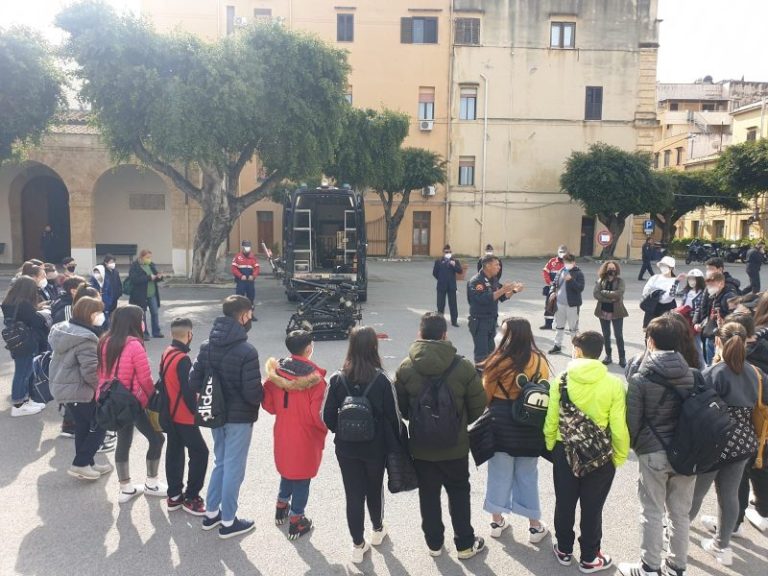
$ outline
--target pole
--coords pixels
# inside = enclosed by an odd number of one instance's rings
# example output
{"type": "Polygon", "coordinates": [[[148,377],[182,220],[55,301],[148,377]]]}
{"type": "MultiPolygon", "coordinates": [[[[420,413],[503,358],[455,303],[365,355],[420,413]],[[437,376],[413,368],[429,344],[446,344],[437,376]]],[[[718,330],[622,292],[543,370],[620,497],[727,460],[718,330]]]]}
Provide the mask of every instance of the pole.
{"type": "Polygon", "coordinates": [[[487,154],[488,109],[488,79],[484,74],[480,73],[480,77],[484,80],[484,116],[483,145],[482,149],[483,159],[481,197],[481,214],[480,223],[481,227],[479,236],[480,240],[480,244],[478,254],[483,254],[484,246],[484,222],[485,206],[486,184],[487,154]]]}

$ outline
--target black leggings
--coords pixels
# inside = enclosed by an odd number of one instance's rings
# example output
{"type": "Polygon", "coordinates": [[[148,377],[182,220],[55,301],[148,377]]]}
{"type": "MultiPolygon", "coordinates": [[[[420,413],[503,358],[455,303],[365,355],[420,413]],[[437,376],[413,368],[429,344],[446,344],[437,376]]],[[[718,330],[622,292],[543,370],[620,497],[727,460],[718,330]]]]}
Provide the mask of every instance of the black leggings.
{"type": "Polygon", "coordinates": [[[383,481],[385,466],[384,460],[378,461],[371,461],[353,458],[348,458],[337,454],[337,458],[341,470],[346,498],[346,510],[348,527],[355,545],[363,544],[364,538],[365,506],[367,504],[369,515],[375,530],[383,526],[383,481]]]}
{"type": "Polygon", "coordinates": [[[604,340],[605,353],[608,358],[611,358],[612,354],[611,339],[611,324],[613,327],[613,331],[616,341],[618,352],[620,358],[625,358],[625,348],[623,336],[623,318],[619,318],[621,319],[607,320],[600,319],[600,323],[604,340]]]}
{"type": "Polygon", "coordinates": [[[134,426],[148,440],[149,446],[146,456],[148,477],[156,477],[158,472],[159,464],[165,439],[163,433],[155,431],[147,416],[146,412],[142,410],[135,422],[117,431],[117,444],[115,454],[115,464],[119,482],[125,482],[130,480],[129,462],[129,456],[133,438],[134,426]]]}

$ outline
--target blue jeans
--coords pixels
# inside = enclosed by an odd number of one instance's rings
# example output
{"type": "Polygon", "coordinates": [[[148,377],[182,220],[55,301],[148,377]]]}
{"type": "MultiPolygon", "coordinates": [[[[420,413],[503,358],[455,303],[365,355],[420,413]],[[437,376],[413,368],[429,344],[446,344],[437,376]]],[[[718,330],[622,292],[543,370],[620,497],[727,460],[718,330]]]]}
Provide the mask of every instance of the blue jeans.
{"type": "Polygon", "coordinates": [[[15,404],[23,403],[28,399],[30,386],[33,373],[33,356],[24,356],[14,359],[14,373],[12,381],[12,402],[15,404]]]}
{"type": "MultiPolygon", "coordinates": [[[[151,318],[152,337],[157,337],[162,333],[159,323],[159,302],[156,293],[152,298],[148,298],[147,305],[151,318]]],[[[145,334],[149,335],[149,325],[147,322],[147,309],[144,313],[145,334]]]]}
{"type": "Polygon", "coordinates": [[[247,297],[253,304],[255,297],[255,288],[254,281],[248,281],[237,279],[236,282],[236,295],[241,295],[247,297]]]}
{"type": "Polygon", "coordinates": [[[253,423],[228,423],[223,426],[212,430],[214,455],[214,468],[210,478],[207,494],[207,507],[209,511],[221,510],[223,522],[231,522],[236,518],[237,504],[240,488],[244,479],[248,452],[252,437],[253,423]]]}
{"type": "Polygon", "coordinates": [[[311,479],[293,480],[281,477],[278,498],[280,502],[290,503],[290,516],[300,516],[304,514],[309,495],[309,491],[311,479]]]}
{"type": "Polygon", "coordinates": [[[487,488],[484,509],[493,514],[516,514],[532,520],[539,520],[541,516],[538,487],[538,472],[537,468],[538,458],[534,457],[514,457],[502,452],[496,452],[488,463],[487,488]]]}
{"type": "Polygon", "coordinates": [[[707,366],[711,365],[715,354],[715,338],[704,338],[704,353],[705,361],[707,366]]]}

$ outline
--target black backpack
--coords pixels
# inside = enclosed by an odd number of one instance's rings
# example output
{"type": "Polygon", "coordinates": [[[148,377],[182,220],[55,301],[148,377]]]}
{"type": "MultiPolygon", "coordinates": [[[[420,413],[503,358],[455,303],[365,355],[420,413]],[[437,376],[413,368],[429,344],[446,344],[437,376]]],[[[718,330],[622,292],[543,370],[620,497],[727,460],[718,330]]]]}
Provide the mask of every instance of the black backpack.
{"type": "Polygon", "coordinates": [[[211,346],[209,342],[207,351],[208,353],[208,364],[206,376],[202,389],[199,393],[195,414],[195,421],[198,426],[209,428],[218,428],[226,424],[227,409],[220,376],[210,361],[211,353],[211,346]]]}
{"type": "Polygon", "coordinates": [[[183,351],[169,353],[160,367],[160,376],[155,385],[155,392],[153,396],[149,401],[148,408],[157,412],[159,417],[159,424],[163,431],[168,432],[172,426],[173,420],[183,396],[180,389],[172,410],[170,407],[170,400],[165,381],[165,376],[172,361],[176,358],[183,355],[183,351]]]}
{"type": "Polygon", "coordinates": [[[338,410],[338,416],[336,434],[336,439],[343,442],[371,442],[375,437],[375,420],[372,407],[367,395],[381,372],[378,368],[373,378],[368,384],[360,395],[353,394],[343,373],[339,373],[339,379],[345,389],[347,394],[338,410]]]}
{"type": "Polygon", "coordinates": [[[713,388],[704,387],[704,379],[700,372],[694,369],[694,388],[690,393],[682,392],[661,378],[654,378],[654,374],[645,375],[650,381],[663,386],[674,394],[681,402],[681,409],[677,425],[671,442],[667,443],[662,440],[655,427],[646,418],[645,422],[664,448],[671,466],[677,473],[685,475],[695,475],[708,471],[717,463],[733,428],[734,424],[729,414],[728,407],[713,388]]]}
{"type": "Polygon", "coordinates": [[[462,356],[456,355],[449,367],[440,377],[424,377],[425,382],[419,395],[411,401],[409,417],[409,426],[410,440],[412,445],[419,448],[436,449],[443,449],[455,446],[458,440],[462,418],[462,411],[457,407],[452,390],[446,383],[449,376],[461,360],[462,356]]]}
{"type": "MultiPolygon", "coordinates": [[[[542,379],[539,371],[541,360],[539,355],[534,376],[530,380],[523,372],[516,377],[517,384],[521,391],[518,397],[512,404],[512,416],[518,423],[539,429],[543,429],[549,403],[550,383],[546,380],[542,379]]],[[[501,385],[503,393],[509,398],[508,391],[501,385]]]]}
{"type": "Polygon", "coordinates": [[[50,390],[49,373],[49,369],[52,356],[52,352],[47,351],[34,357],[33,362],[33,375],[29,390],[30,399],[34,402],[46,404],[54,399],[50,390]]]}

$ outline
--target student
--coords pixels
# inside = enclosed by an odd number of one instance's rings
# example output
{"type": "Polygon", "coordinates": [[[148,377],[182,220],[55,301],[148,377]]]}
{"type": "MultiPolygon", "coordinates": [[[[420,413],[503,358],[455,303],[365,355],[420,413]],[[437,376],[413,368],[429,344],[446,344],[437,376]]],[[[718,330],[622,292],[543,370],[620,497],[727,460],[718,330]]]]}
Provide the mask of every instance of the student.
{"type": "Polygon", "coordinates": [[[63,281],[61,287],[63,292],[61,296],[57,301],[53,303],[51,310],[52,320],[52,324],[56,324],[60,322],[67,321],[71,318],[71,310],[78,288],[82,285],[86,284],[86,280],[79,276],[72,276],[63,281]]]}
{"type": "Polygon", "coordinates": [[[64,269],[63,275],[64,279],[65,279],[74,275],[76,270],[77,265],[76,261],[73,257],[69,256],[70,257],[65,257],[62,261],[62,266],[64,269]]]}
{"type": "MultiPolygon", "coordinates": [[[[448,496],[450,514],[454,530],[454,540],[460,560],[469,559],[485,548],[484,538],[476,537],[471,522],[469,467],[468,459],[469,445],[467,426],[481,415],[487,403],[480,377],[471,361],[457,355],[456,349],[447,338],[447,324],[443,316],[433,313],[428,313],[421,317],[419,339],[411,345],[408,356],[397,370],[395,382],[399,404],[405,418],[410,421],[411,435],[410,449],[419,481],[419,499],[423,531],[430,554],[437,557],[441,554],[444,542],[444,526],[442,522],[441,492],[444,486],[448,496]],[[461,416],[454,445],[430,446],[425,442],[419,443],[414,435],[414,410],[418,406],[424,387],[429,384],[428,379],[440,379],[451,390],[455,409],[461,416]]],[[[495,276],[497,267],[491,276],[495,276]]]]}
{"type": "Polygon", "coordinates": [[[119,299],[122,295],[122,282],[119,273],[116,268],[116,264],[115,257],[110,254],[106,254],[103,260],[103,265],[105,270],[104,277],[104,282],[102,288],[102,299],[104,303],[107,320],[107,325],[109,321],[109,317],[117,307],[119,299]]]}
{"type": "Polygon", "coordinates": [[[552,289],[556,291],[557,304],[554,317],[556,330],[553,347],[548,353],[553,354],[561,352],[566,321],[571,335],[579,334],[579,315],[582,302],[582,295],[585,285],[584,273],[576,266],[574,255],[569,253],[563,257],[564,267],[557,274],[552,284],[552,289]]]}
{"type": "Polygon", "coordinates": [[[273,434],[275,465],[281,477],[274,522],[279,525],[289,519],[288,539],[297,539],[311,530],[313,521],[304,514],[309,495],[310,482],[317,474],[320,465],[327,432],[321,413],[326,384],[324,379],[326,372],[311,361],[314,348],[311,334],[303,330],[294,330],[286,336],[285,344],[291,356],[281,359],[269,358],[266,363],[267,380],[264,384],[264,399],[262,405],[267,412],[276,415],[273,434]]]}
{"type": "MultiPolygon", "coordinates": [[[[734,322],[727,322],[716,331],[715,342],[718,354],[723,360],[714,364],[703,372],[706,385],[713,388],[727,405],[732,419],[736,424],[735,429],[754,434],[754,428],[751,421],[753,410],[757,402],[758,376],[756,369],[746,361],[746,343],[747,333],[743,326],[734,322]]],[[[734,560],[730,544],[739,514],[739,500],[738,491],[746,464],[754,454],[735,454],[726,448],[716,470],[700,474],[696,477],[694,497],[690,512],[691,522],[695,519],[710,488],[714,482],[717,491],[719,511],[715,537],[701,541],[702,548],[716,558],[719,564],[729,567],[734,560]]],[[[731,436],[729,443],[740,444],[746,440],[736,441],[736,436],[731,436]]],[[[764,383],[768,380],[768,376],[761,374],[764,383]]],[[[705,525],[708,530],[713,527],[705,525]]]]}
{"type": "Polygon", "coordinates": [[[58,280],[58,273],[54,264],[46,263],[43,265],[45,272],[47,281],[47,285],[43,289],[44,295],[44,299],[51,303],[52,306],[61,296],[62,292],[58,280]]]}
{"type": "Polygon", "coordinates": [[[707,272],[706,281],[706,294],[699,312],[694,318],[694,329],[701,337],[703,341],[703,351],[705,360],[708,365],[713,362],[715,349],[715,335],[718,327],[729,313],[728,301],[738,296],[721,271],[717,270],[713,272],[707,272]]]}
{"type": "Polygon", "coordinates": [[[346,512],[348,528],[353,541],[352,562],[360,564],[371,545],[379,546],[388,533],[383,521],[383,482],[386,459],[391,439],[399,437],[401,423],[393,384],[383,371],[378,349],[378,339],[372,327],[356,327],[350,333],[348,350],[342,369],[331,377],[323,409],[323,419],[329,430],[336,435],[338,423],[338,411],[347,396],[364,394],[371,406],[375,427],[373,439],[367,442],[345,441],[335,436],[335,452],[342,476],[346,500],[346,512]],[[366,504],[372,526],[370,542],[365,539],[364,530],[366,504]]]}
{"type": "Polygon", "coordinates": [[[664,256],[657,264],[659,272],[649,278],[642,290],[642,298],[644,299],[653,295],[653,293],[659,291],[660,293],[655,309],[644,312],[643,327],[644,329],[652,319],[660,316],[666,312],[673,309],[677,306],[675,298],[680,278],[675,278],[674,268],[676,263],[674,258],[670,256],[664,256]]]}
{"type": "MultiPolygon", "coordinates": [[[[139,307],[128,305],[117,310],[113,317],[113,321],[107,333],[102,336],[99,345],[99,387],[97,397],[108,382],[116,378],[131,392],[138,401],[142,408],[146,407],[155,390],[148,358],[143,344],[142,333],[143,312],[139,307]]],[[[117,431],[117,445],[115,453],[115,463],[119,484],[118,503],[123,504],[144,493],[148,496],[167,498],[167,487],[158,481],[158,470],[164,442],[164,435],[154,429],[145,411],[142,409],[134,422],[117,431]],[[133,485],[130,479],[129,456],[135,428],[144,436],[149,444],[146,456],[147,477],[144,485],[133,485]]]]}
{"type": "Polygon", "coordinates": [[[97,265],[93,268],[89,282],[90,286],[98,291],[100,295],[103,294],[103,288],[105,280],[105,267],[102,265],[97,265]]]}
{"type": "MultiPolygon", "coordinates": [[[[503,515],[517,514],[528,519],[529,543],[538,543],[546,537],[548,529],[542,522],[538,486],[538,458],[544,447],[543,429],[519,423],[513,418],[511,412],[498,411],[499,419],[506,413],[507,417],[501,423],[494,417],[494,430],[499,429],[504,433],[495,435],[495,446],[505,450],[496,452],[488,462],[487,486],[484,509],[492,515],[491,536],[498,539],[509,525],[503,515]]],[[[503,323],[503,337],[498,347],[484,363],[482,380],[489,405],[495,402],[508,403],[517,399],[522,391],[516,379],[522,373],[530,380],[549,378],[549,366],[545,356],[535,344],[529,322],[522,318],[508,318],[503,323]]]]}
{"type": "Polygon", "coordinates": [[[33,278],[21,275],[11,285],[2,302],[2,309],[5,326],[10,326],[15,322],[22,322],[29,330],[29,341],[25,343],[24,349],[12,355],[14,363],[14,371],[11,389],[12,407],[10,416],[15,417],[33,415],[42,411],[46,405],[29,400],[29,392],[33,371],[33,357],[48,348],[47,340],[49,331],[48,324],[44,316],[40,313],[41,303],[38,284],[33,278]]]}
{"type": "Polygon", "coordinates": [[[73,419],[75,439],[75,457],[68,471],[69,475],[82,480],[96,480],[113,469],[112,464],[95,464],[94,456],[104,440],[106,431],[94,425],[97,404],[95,394],[98,383],[98,343],[97,328],[104,324],[103,302],[94,298],[82,297],[74,307],[71,319],[53,326],[49,336],[49,342],[53,352],[49,368],[49,379],[51,392],[56,400],[66,405],[73,419]]]}
{"type": "Polygon", "coordinates": [[[190,375],[191,389],[197,393],[202,390],[208,375],[215,371],[221,386],[226,414],[225,425],[212,429],[214,445],[214,468],[210,478],[207,494],[207,510],[201,527],[207,531],[219,526],[219,537],[225,539],[249,532],[254,528],[254,521],[237,518],[239,491],[245,475],[248,453],[263,394],[258,355],[255,347],[248,342],[248,331],[252,328],[253,316],[252,304],[246,297],[234,295],[224,299],[222,307],[223,315],[215,319],[208,339],[202,344],[190,375]]]}
{"type": "Polygon", "coordinates": [[[581,514],[580,534],[581,559],[579,567],[581,572],[590,573],[608,569],[612,564],[612,559],[601,551],[602,529],[602,512],[617,469],[626,460],[629,448],[629,437],[626,420],[626,401],[624,385],[617,377],[610,374],[599,359],[604,344],[602,336],[598,332],[590,331],[577,335],[572,339],[574,359],[569,363],[565,373],[569,398],[573,404],[602,429],[609,428],[613,452],[612,461],[580,478],[574,474],[567,460],[560,430],[560,378],[552,383],[544,431],[547,449],[552,450],[554,484],[556,501],[554,522],[556,539],[553,543],[553,551],[560,565],[569,566],[572,561],[575,534],[573,530],[576,506],[580,500],[581,514]]]}
{"type": "Polygon", "coordinates": [[[152,251],[144,249],[140,251],[138,259],[133,262],[130,268],[128,278],[132,285],[129,302],[141,308],[144,313],[144,339],[149,341],[152,337],[159,338],[164,338],[159,323],[159,312],[160,304],[159,281],[163,280],[163,275],[159,274],[152,260],[152,251]],[[148,308],[150,313],[152,334],[150,335],[146,314],[148,308]]]}
{"type": "Polygon", "coordinates": [[[195,422],[195,416],[197,397],[189,385],[189,376],[192,366],[189,355],[193,334],[193,324],[189,318],[175,318],[171,324],[172,342],[163,353],[160,364],[160,373],[167,391],[170,426],[167,431],[167,444],[165,458],[166,476],[168,487],[167,507],[170,512],[181,509],[195,516],[202,516],[205,512],[205,502],[199,495],[203,487],[208,463],[209,450],[199,428],[195,422]],[[185,450],[189,461],[186,490],[184,488],[185,450]]]}
{"type": "Polygon", "coordinates": [[[595,312],[595,316],[599,319],[605,344],[605,356],[602,362],[607,365],[612,364],[611,331],[612,326],[618,350],[619,364],[623,369],[626,365],[626,357],[623,333],[623,321],[628,315],[624,302],[625,285],[618,262],[614,260],[610,260],[603,263],[598,272],[598,277],[593,290],[593,295],[597,301],[595,312]]]}
{"type": "Polygon", "coordinates": [[[673,314],[666,314],[651,321],[646,330],[647,352],[636,374],[628,379],[627,416],[631,446],[637,455],[639,463],[638,491],[641,508],[640,522],[641,532],[640,563],[619,563],[619,572],[625,576],[661,575],[682,576],[687,568],[689,525],[689,517],[696,477],[677,474],[670,464],[664,446],[672,441],[680,414],[681,402],[678,396],[670,393],[660,381],[675,388],[684,398],[694,387],[694,375],[685,358],[677,350],[680,333],[673,314]],[[662,567],[663,527],[665,513],[669,545],[666,566],[662,567]]]}

